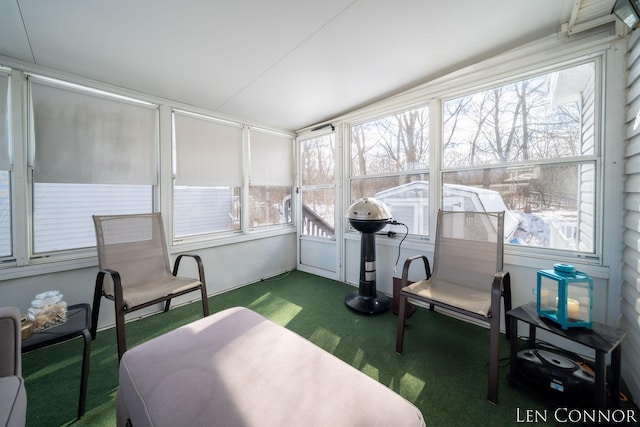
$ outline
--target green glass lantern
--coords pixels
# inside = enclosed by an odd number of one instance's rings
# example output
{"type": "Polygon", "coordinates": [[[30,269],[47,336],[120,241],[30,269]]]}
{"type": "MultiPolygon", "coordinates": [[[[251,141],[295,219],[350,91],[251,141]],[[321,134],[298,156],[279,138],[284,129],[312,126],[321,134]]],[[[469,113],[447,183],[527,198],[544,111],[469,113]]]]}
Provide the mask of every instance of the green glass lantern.
{"type": "Polygon", "coordinates": [[[593,280],[586,274],[578,271],[570,264],[559,263],[554,265],[554,270],[540,270],[537,274],[537,311],[539,316],[549,319],[559,324],[565,331],[570,327],[581,327],[592,328],[592,304],[593,280]]]}

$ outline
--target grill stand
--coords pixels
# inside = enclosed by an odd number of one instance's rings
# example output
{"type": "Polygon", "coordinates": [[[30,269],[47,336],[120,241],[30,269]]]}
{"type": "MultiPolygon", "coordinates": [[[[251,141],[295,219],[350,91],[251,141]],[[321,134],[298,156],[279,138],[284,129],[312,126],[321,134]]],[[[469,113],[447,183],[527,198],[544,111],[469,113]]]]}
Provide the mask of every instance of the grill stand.
{"type": "Polygon", "coordinates": [[[387,311],[390,307],[390,299],[382,294],[379,295],[376,290],[376,269],[375,232],[361,232],[361,255],[360,272],[359,289],[348,294],[345,298],[345,304],[350,308],[356,311],[369,314],[378,314],[387,311]]]}

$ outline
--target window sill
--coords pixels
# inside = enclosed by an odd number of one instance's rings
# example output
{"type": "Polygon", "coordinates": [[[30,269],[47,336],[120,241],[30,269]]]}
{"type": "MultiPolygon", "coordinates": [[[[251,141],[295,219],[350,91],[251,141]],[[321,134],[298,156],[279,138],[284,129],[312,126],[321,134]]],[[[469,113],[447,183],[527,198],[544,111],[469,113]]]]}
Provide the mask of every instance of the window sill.
{"type": "Polygon", "coordinates": [[[295,226],[287,226],[279,227],[276,229],[272,228],[268,230],[253,230],[246,233],[237,232],[239,233],[222,236],[204,238],[198,238],[186,239],[182,241],[173,243],[169,249],[171,254],[177,254],[197,250],[205,249],[254,240],[273,237],[295,233],[296,231],[295,226]]]}
{"type": "Polygon", "coordinates": [[[610,273],[610,268],[600,264],[598,259],[591,260],[587,258],[567,257],[561,257],[554,254],[542,255],[544,254],[530,254],[516,253],[505,250],[504,260],[504,264],[529,268],[539,270],[546,270],[553,269],[554,263],[567,263],[575,266],[577,270],[584,272],[593,278],[609,279],[610,273]]]}
{"type": "Polygon", "coordinates": [[[15,279],[59,272],[94,267],[98,265],[97,256],[92,256],[80,257],[73,259],[65,259],[43,258],[36,260],[32,260],[31,264],[21,266],[13,265],[4,267],[0,269],[0,281],[15,279]]]}

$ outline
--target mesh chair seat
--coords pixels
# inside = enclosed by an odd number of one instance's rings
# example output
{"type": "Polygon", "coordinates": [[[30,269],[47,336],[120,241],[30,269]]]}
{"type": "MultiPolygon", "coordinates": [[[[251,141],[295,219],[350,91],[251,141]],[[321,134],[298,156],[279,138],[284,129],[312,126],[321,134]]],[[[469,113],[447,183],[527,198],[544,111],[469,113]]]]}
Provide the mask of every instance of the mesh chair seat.
{"type": "Polygon", "coordinates": [[[192,278],[176,277],[168,274],[167,276],[143,283],[133,287],[129,287],[123,297],[123,301],[126,307],[132,307],[160,298],[162,299],[168,295],[179,294],[193,288],[194,290],[201,286],[201,282],[192,278]]]}
{"type": "Polygon", "coordinates": [[[432,278],[428,280],[422,280],[411,284],[402,290],[420,297],[439,302],[443,304],[455,307],[487,317],[490,315],[491,303],[491,294],[485,291],[471,289],[468,287],[445,281],[432,278]]]}

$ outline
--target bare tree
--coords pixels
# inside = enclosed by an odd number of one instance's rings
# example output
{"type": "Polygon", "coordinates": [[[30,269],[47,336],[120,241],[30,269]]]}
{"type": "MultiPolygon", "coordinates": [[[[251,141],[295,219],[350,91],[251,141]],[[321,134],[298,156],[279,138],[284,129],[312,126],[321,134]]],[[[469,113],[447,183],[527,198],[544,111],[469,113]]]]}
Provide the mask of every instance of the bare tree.
{"type": "MultiPolygon", "coordinates": [[[[419,108],[376,120],[366,125],[359,126],[353,136],[352,146],[357,149],[358,159],[365,162],[369,167],[369,171],[374,173],[395,172],[428,167],[428,108],[419,108]]],[[[364,175],[363,171],[361,167],[359,175],[364,175]]]]}

